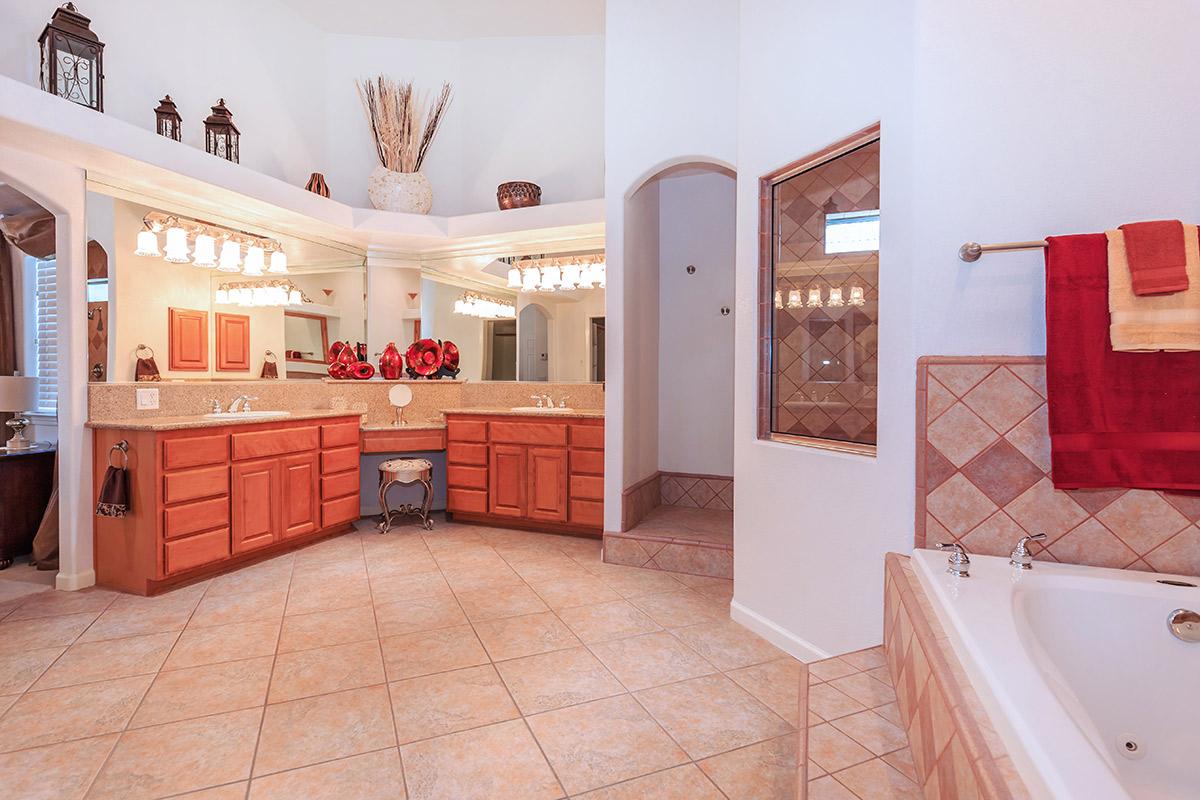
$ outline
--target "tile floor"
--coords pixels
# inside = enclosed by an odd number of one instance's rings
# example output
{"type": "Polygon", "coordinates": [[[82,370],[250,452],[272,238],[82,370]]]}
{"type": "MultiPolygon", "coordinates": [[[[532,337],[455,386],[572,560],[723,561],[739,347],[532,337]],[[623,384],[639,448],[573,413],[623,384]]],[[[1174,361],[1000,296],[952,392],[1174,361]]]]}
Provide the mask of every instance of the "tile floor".
{"type": "Polygon", "coordinates": [[[733,511],[664,505],[652,509],[633,529],[619,533],[606,533],[604,560],[609,563],[724,578],[733,578],[733,511]]]}
{"type": "MultiPolygon", "coordinates": [[[[72,594],[47,592],[0,601],[0,785],[10,798],[410,798],[414,799],[537,798],[793,798],[800,664],[728,619],[731,581],[602,564],[599,541],[441,523],[429,534],[407,526],[380,537],[363,521],[359,531],[150,600],[96,589],[72,594]]],[[[830,759],[832,730],[882,750],[878,722],[846,715],[813,728],[820,746],[814,776],[832,769],[841,787],[851,756],[830,759]]],[[[841,701],[848,709],[886,696],[890,689],[867,673],[856,680],[875,684],[871,693],[850,682],[841,701]]],[[[813,688],[842,694],[841,675],[813,688]]],[[[896,747],[886,757],[903,767],[896,747]]]]}

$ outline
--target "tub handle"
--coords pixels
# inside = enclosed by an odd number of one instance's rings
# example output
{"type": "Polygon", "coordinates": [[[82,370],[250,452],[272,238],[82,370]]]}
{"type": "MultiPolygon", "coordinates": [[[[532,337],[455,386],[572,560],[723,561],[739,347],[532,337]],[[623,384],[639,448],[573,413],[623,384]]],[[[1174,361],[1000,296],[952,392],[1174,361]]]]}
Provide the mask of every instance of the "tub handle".
{"type": "Polygon", "coordinates": [[[1185,642],[1194,643],[1200,642],[1200,614],[1194,611],[1186,609],[1176,609],[1168,615],[1167,623],[1172,635],[1185,642]]]}
{"type": "Polygon", "coordinates": [[[970,562],[967,550],[961,543],[957,542],[947,543],[943,542],[936,545],[937,549],[945,551],[950,551],[948,562],[947,572],[958,577],[969,577],[969,570],[970,562]]]}

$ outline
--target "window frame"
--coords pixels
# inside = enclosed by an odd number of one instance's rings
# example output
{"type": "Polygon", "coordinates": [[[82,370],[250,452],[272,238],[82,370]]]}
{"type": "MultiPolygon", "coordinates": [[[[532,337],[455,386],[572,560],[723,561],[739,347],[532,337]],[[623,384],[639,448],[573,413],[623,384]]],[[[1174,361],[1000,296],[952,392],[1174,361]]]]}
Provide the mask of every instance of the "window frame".
{"type": "Polygon", "coordinates": [[[49,417],[57,417],[58,385],[58,340],[57,267],[56,256],[43,259],[30,257],[32,261],[30,273],[32,294],[34,302],[30,330],[32,334],[31,345],[32,364],[27,365],[27,373],[37,377],[37,400],[32,412],[49,417]],[[54,296],[54,309],[52,314],[44,311],[45,298],[51,291],[54,296]],[[52,376],[45,375],[45,362],[53,363],[54,371],[52,376]],[[44,398],[53,400],[53,408],[43,404],[44,398]],[[49,339],[51,344],[43,348],[43,341],[49,339]],[[46,290],[47,283],[53,288],[46,290]]]}
{"type": "Polygon", "coordinates": [[[773,399],[772,383],[773,355],[774,293],[775,289],[773,248],[774,190],[777,185],[801,173],[819,166],[881,139],[881,124],[876,122],[822,149],[760,177],[759,182],[759,317],[758,410],[757,439],[815,449],[860,455],[875,458],[879,444],[845,442],[802,435],[775,432],[771,430],[773,399]]]}

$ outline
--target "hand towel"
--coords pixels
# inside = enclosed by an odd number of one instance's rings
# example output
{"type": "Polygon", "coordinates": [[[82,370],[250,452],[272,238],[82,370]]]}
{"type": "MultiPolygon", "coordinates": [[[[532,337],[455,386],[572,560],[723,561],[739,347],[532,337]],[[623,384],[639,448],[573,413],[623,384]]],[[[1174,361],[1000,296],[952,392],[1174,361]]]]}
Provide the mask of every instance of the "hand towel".
{"type": "Polygon", "coordinates": [[[1179,490],[1200,490],[1200,352],[1116,353],[1108,341],[1108,238],[1103,234],[1050,237],[1046,253],[1047,391],[1053,483],[1059,489],[1120,487],[1179,490]]]}
{"type": "Polygon", "coordinates": [[[1176,219],[1121,225],[1120,229],[1125,235],[1129,272],[1134,293],[1139,296],[1172,293],[1186,290],[1189,285],[1189,277],[1186,271],[1182,223],[1176,219]]]}
{"type": "Polygon", "coordinates": [[[1185,225],[1183,239],[1186,268],[1185,291],[1165,295],[1137,296],[1129,267],[1131,235],[1123,229],[1108,231],[1108,305],[1111,316],[1109,336],[1114,350],[1125,352],[1165,350],[1171,351],[1200,350],[1200,243],[1196,225],[1185,225]]]}
{"type": "Polygon", "coordinates": [[[101,487],[95,512],[97,516],[114,517],[125,517],[129,512],[128,479],[126,469],[110,465],[106,470],[101,487]]]}

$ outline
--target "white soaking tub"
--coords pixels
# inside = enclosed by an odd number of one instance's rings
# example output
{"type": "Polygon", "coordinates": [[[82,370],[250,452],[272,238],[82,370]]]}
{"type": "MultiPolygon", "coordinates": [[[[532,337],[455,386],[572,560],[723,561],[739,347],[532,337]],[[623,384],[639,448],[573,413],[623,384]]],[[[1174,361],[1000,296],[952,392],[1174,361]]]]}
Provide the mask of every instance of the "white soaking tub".
{"type": "Polygon", "coordinates": [[[992,721],[1034,797],[1068,800],[1176,800],[1200,797],[1200,643],[1185,643],[1171,634],[1166,617],[1177,608],[1200,611],[1200,587],[1163,584],[1164,579],[1200,585],[1200,578],[1039,562],[1029,572],[1012,568],[1006,558],[971,555],[970,578],[958,578],[946,572],[947,555],[941,551],[915,550],[913,567],[992,721]]]}

